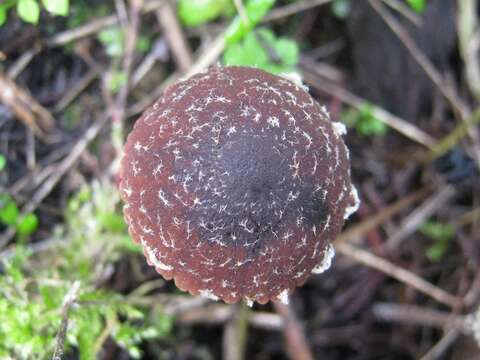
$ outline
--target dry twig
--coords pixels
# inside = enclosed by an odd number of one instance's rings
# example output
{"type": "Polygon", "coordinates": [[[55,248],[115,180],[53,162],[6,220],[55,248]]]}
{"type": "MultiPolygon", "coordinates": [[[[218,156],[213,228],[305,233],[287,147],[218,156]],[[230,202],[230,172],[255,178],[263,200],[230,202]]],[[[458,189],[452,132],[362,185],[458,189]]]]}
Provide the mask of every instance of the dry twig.
{"type": "Polygon", "coordinates": [[[125,54],[123,60],[123,73],[126,79],[124,83],[121,87],[118,93],[115,104],[115,108],[111,109],[112,113],[112,121],[121,124],[125,116],[125,110],[130,84],[130,78],[134,57],[140,24],[140,14],[143,3],[143,0],[130,0],[130,22],[126,24],[127,34],[125,44],[125,54]]]}
{"type": "Polygon", "coordinates": [[[440,208],[444,207],[457,193],[456,189],[452,185],[447,185],[439,191],[430,196],[427,200],[414,210],[404,219],[396,232],[392,234],[389,239],[386,240],[385,247],[390,251],[398,247],[399,244],[405,239],[411,235],[429,218],[440,208]]]}
{"type": "Polygon", "coordinates": [[[62,111],[82,93],[86,88],[90,86],[99,75],[99,71],[96,69],[90,69],[72,88],[65,93],[65,94],[55,106],[54,111],[57,113],[62,111]]]}
{"type": "Polygon", "coordinates": [[[420,358],[420,360],[436,360],[441,359],[446,351],[457,339],[461,333],[458,329],[454,328],[449,330],[448,330],[437,344],[430,349],[425,355],[420,358]]]}
{"type": "Polygon", "coordinates": [[[421,26],[423,22],[421,18],[415,13],[404,3],[398,0],[382,0],[382,1],[396,11],[401,14],[415,25],[419,27],[421,26]]]}
{"type": "MultiPolygon", "coordinates": [[[[34,211],[47,195],[51,192],[58,182],[62,179],[65,174],[75,163],[91,142],[97,136],[100,131],[107,123],[108,118],[105,114],[93,123],[80,139],[76,142],[68,156],[61,161],[56,167],[55,171],[50,176],[34,194],[28,203],[24,205],[21,212],[22,216],[26,214],[34,211]]],[[[13,237],[17,231],[14,227],[10,227],[0,238],[0,248],[4,247],[13,237]]]]}
{"type": "Polygon", "coordinates": [[[291,360],[313,360],[314,358],[309,347],[304,331],[301,324],[297,318],[290,305],[286,305],[278,302],[274,302],[274,306],[277,312],[282,316],[284,323],[284,334],[286,341],[286,350],[291,360]]]}
{"type": "Polygon", "coordinates": [[[463,316],[441,311],[433,310],[423,306],[398,304],[392,303],[375,303],[372,307],[372,312],[376,319],[385,322],[392,322],[409,325],[417,325],[441,328],[458,328],[460,329],[464,327],[465,317],[463,316]]]}
{"type": "Polygon", "coordinates": [[[203,70],[215,62],[224,50],[225,46],[225,37],[223,32],[214,40],[192,65],[184,75],[176,71],[172,74],[153,90],[151,91],[149,95],[137,103],[131,106],[127,111],[127,116],[133,116],[142,112],[162,95],[164,90],[170,85],[180,78],[180,77],[187,78],[203,70]]]}
{"type": "MultiPolygon", "coordinates": [[[[94,34],[108,27],[116,25],[120,22],[116,15],[111,15],[102,18],[96,19],[86,24],[73,29],[66,30],[53,36],[46,41],[47,46],[50,47],[62,46],[66,44],[94,34]]],[[[145,2],[145,3],[141,10],[144,15],[155,11],[164,5],[166,0],[153,0],[145,2]]]]}
{"type": "Polygon", "coordinates": [[[357,239],[363,236],[371,230],[379,226],[400,212],[423,198],[433,190],[429,187],[426,187],[404,197],[399,200],[395,203],[387,207],[377,214],[368,218],[360,223],[353,225],[343,232],[334,240],[334,244],[336,244],[357,239]]]}
{"type": "Polygon", "coordinates": [[[248,16],[242,0],[234,0],[234,4],[241,19],[244,25],[247,26],[249,25],[249,18],[248,16]]]}
{"type": "Polygon", "coordinates": [[[7,73],[10,79],[14,80],[28,65],[31,61],[41,50],[40,46],[37,43],[33,48],[26,51],[19,57],[19,59],[14,62],[9,68],[7,73]]]}
{"type": "MultiPolygon", "coordinates": [[[[170,305],[164,308],[165,313],[173,315],[176,315],[176,320],[181,324],[189,325],[200,324],[217,324],[222,325],[232,318],[233,314],[233,309],[231,305],[215,304],[204,305],[209,303],[207,301],[200,302],[205,299],[198,297],[192,298],[188,306],[182,305],[181,310],[175,307],[175,309],[170,305]]],[[[284,323],[283,318],[278,314],[259,311],[249,311],[248,320],[250,326],[261,329],[278,331],[283,329],[284,323]]]]}
{"type": "MultiPolygon", "coordinates": [[[[421,159],[423,163],[428,163],[445,154],[456,146],[468,133],[470,129],[477,125],[480,121],[480,109],[477,109],[471,116],[462,123],[457,125],[451,132],[442,139],[437,142],[437,144],[427,152],[422,155],[421,159]]],[[[480,153],[477,152],[477,157],[480,157],[480,153]]]]}
{"type": "Polygon", "coordinates": [[[478,54],[480,47],[480,39],[478,17],[477,13],[478,5],[478,0],[457,0],[457,28],[460,53],[465,64],[465,73],[467,83],[472,93],[480,100],[480,60],[478,54]]]}
{"type": "Polygon", "coordinates": [[[230,319],[226,323],[224,328],[223,347],[223,358],[226,360],[242,360],[245,356],[245,348],[248,336],[248,319],[250,310],[243,302],[233,306],[233,313],[230,319]]]}
{"type": "Polygon", "coordinates": [[[165,5],[156,11],[158,22],[160,23],[166,38],[169,45],[178,68],[182,73],[186,72],[193,64],[193,60],[191,50],[186,40],[181,26],[179,23],[175,12],[171,5],[167,2],[165,5]]]}
{"type": "Polygon", "coordinates": [[[53,134],[55,125],[53,117],[47,109],[46,109],[33,98],[26,89],[20,87],[6,75],[0,72],[0,101],[7,107],[27,126],[42,140],[48,140],[51,135],[53,134]]]}
{"type": "Polygon", "coordinates": [[[302,1],[297,1],[291,4],[280,7],[274,9],[268,14],[263,18],[262,23],[274,21],[302,12],[309,10],[322,5],[327,4],[332,2],[332,0],[300,0],[302,1]]]}
{"type": "MultiPolygon", "coordinates": [[[[360,109],[369,102],[351,93],[338,85],[334,84],[327,80],[322,78],[315,67],[309,62],[304,60],[300,62],[300,66],[303,70],[306,82],[310,84],[319,90],[339,99],[344,103],[349,105],[357,109],[360,109]]],[[[377,106],[373,106],[373,114],[376,118],[405,136],[431,150],[436,145],[436,140],[434,139],[428,134],[414,125],[383,109],[377,106]]]]}
{"type": "Polygon", "coordinates": [[[68,317],[70,309],[77,297],[77,294],[80,287],[80,281],[76,281],[69,290],[66,295],[64,299],[61,312],[62,314],[62,319],[61,326],[56,336],[55,340],[55,344],[54,353],[51,360],[61,360],[63,355],[64,349],[64,344],[68,328],[68,317]]]}
{"type": "Polygon", "coordinates": [[[452,308],[456,308],[462,304],[462,299],[448,293],[442,289],[432,284],[410,271],[394,264],[365,250],[349,244],[345,242],[335,243],[335,249],[340,253],[368,267],[378,270],[419,291],[441,303],[446,305],[452,308]]]}

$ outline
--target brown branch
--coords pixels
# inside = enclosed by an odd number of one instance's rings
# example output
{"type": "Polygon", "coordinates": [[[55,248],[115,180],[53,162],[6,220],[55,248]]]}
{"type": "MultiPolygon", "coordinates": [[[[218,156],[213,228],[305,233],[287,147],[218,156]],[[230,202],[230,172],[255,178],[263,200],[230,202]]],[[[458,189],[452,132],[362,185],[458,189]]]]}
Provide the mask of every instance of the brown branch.
{"type": "Polygon", "coordinates": [[[245,356],[245,349],[248,336],[248,321],[250,310],[243,302],[232,306],[233,308],[232,315],[225,325],[223,339],[223,358],[226,360],[242,360],[245,356]]]}
{"type": "Polygon", "coordinates": [[[20,87],[4,73],[0,72],[0,101],[15,114],[17,118],[23,122],[27,126],[42,140],[48,140],[54,132],[55,128],[55,124],[54,119],[50,112],[46,109],[33,98],[27,90],[20,87]]]}
{"type": "Polygon", "coordinates": [[[75,100],[79,95],[95,81],[99,75],[99,71],[96,69],[90,69],[73,87],[66,92],[54,107],[54,112],[57,113],[62,111],[67,108],[69,104],[75,100]]]}
{"type": "Polygon", "coordinates": [[[456,308],[462,305],[462,299],[450,294],[442,289],[432,284],[410,271],[394,264],[389,261],[360,248],[344,242],[339,243],[335,243],[335,249],[340,253],[364,265],[377,270],[396,279],[401,282],[425,294],[439,302],[452,308],[456,308]]]}
{"type": "MultiPolygon", "coordinates": [[[[120,19],[115,15],[112,15],[97,19],[73,29],[70,29],[52,36],[46,42],[47,46],[50,47],[62,46],[66,44],[94,34],[104,29],[118,24],[120,19]]],[[[166,0],[150,0],[152,1],[145,2],[145,4],[142,8],[142,14],[147,14],[157,10],[164,5],[166,0]]]]}
{"type": "Polygon", "coordinates": [[[179,23],[175,11],[168,1],[165,5],[156,11],[157,18],[162,28],[173,55],[178,68],[181,72],[185,72],[192,66],[193,62],[192,54],[188,44],[187,43],[182,28],[179,23]]]}
{"type": "Polygon", "coordinates": [[[480,47],[479,21],[477,13],[478,4],[478,0],[457,0],[457,29],[460,54],[465,64],[465,69],[466,81],[472,93],[480,100],[480,61],[478,54],[480,47]]]}
{"type": "MultiPolygon", "coordinates": [[[[167,305],[163,308],[166,314],[175,315],[176,321],[180,324],[188,325],[203,324],[222,325],[231,319],[233,315],[233,310],[232,306],[215,303],[206,305],[206,299],[199,297],[193,298],[178,296],[169,296],[175,305],[167,305]]],[[[256,328],[268,330],[282,330],[284,323],[283,318],[278,314],[259,311],[249,311],[248,321],[251,326],[256,328]]],[[[153,300],[157,304],[157,297],[151,297],[150,304],[153,300]]],[[[142,300],[139,304],[146,304],[142,300]]]]}
{"type": "MultiPolygon", "coordinates": [[[[347,90],[336,84],[324,79],[312,62],[305,59],[300,60],[300,66],[303,72],[306,82],[310,84],[319,90],[339,99],[344,103],[349,105],[357,109],[360,109],[369,102],[351,93],[347,90]]],[[[436,145],[436,140],[420,128],[377,106],[373,106],[373,114],[376,118],[405,136],[431,150],[436,145]]]]}
{"type": "Polygon", "coordinates": [[[403,210],[422,199],[427,195],[432,192],[432,187],[425,187],[402,198],[396,202],[390,205],[377,214],[372,216],[361,222],[351,226],[340,234],[334,241],[334,245],[342,242],[351,241],[364,235],[373,229],[381,225],[403,210]]]}
{"type": "MultiPolygon", "coordinates": [[[[60,162],[50,176],[33,195],[28,203],[23,207],[21,212],[22,216],[35,210],[41,202],[53,189],[59,181],[63,178],[65,174],[76,162],[88,146],[96,137],[100,131],[107,123],[108,118],[105,113],[95,122],[91,125],[80,139],[76,143],[71,150],[68,156],[60,162]]],[[[9,227],[7,231],[0,236],[0,248],[6,245],[13,237],[16,233],[16,229],[13,227],[9,227]]]]}
{"type": "Polygon", "coordinates": [[[64,345],[67,332],[68,328],[68,318],[70,309],[77,297],[77,294],[80,287],[80,282],[76,280],[65,296],[64,299],[61,312],[62,316],[61,326],[56,336],[55,341],[55,346],[53,355],[51,360],[61,360],[63,356],[64,352],[64,345]]]}
{"type": "Polygon", "coordinates": [[[458,328],[463,328],[465,321],[465,317],[460,315],[430,309],[423,306],[398,304],[392,303],[375,303],[372,307],[372,313],[376,319],[385,322],[392,322],[409,325],[417,325],[440,328],[449,328],[453,327],[458,328]]]}
{"type": "Polygon", "coordinates": [[[291,360],[313,360],[314,358],[309,347],[303,328],[290,305],[277,302],[274,302],[274,306],[276,310],[282,317],[284,321],[284,325],[283,329],[286,342],[287,352],[291,360]]]}
{"type": "Polygon", "coordinates": [[[448,185],[433,194],[424,202],[418,207],[412,211],[410,213],[402,222],[398,229],[386,240],[384,246],[390,251],[391,251],[398,247],[402,241],[417,231],[419,227],[439,209],[444,207],[457,194],[457,190],[452,185],[448,185]]]}
{"type": "Polygon", "coordinates": [[[313,8],[330,3],[334,0],[300,0],[302,1],[297,1],[291,4],[280,7],[274,9],[262,19],[262,23],[264,23],[278,20],[298,13],[313,9],[313,8]]]}
{"type": "Polygon", "coordinates": [[[460,330],[453,328],[446,332],[440,340],[440,341],[435,344],[427,353],[420,358],[420,360],[437,360],[443,358],[443,357],[448,349],[457,339],[461,334],[460,330]]]}
{"type": "Polygon", "coordinates": [[[125,43],[125,52],[123,60],[123,72],[126,78],[125,82],[119,90],[115,103],[115,108],[111,109],[112,122],[121,124],[125,116],[125,108],[129,90],[130,78],[133,63],[140,24],[140,12],[143,4],[143,0],[130,0],[130,22],[125,25],[127,32],[125,43]]]}
{"type": "Polygon", "coordinates": [[[418,27],[422,26],[423,22],[421,17],[409,8],[404,2],[397,0],[382,0],[384,3],[399,13],[411,22],[418,27]]]}

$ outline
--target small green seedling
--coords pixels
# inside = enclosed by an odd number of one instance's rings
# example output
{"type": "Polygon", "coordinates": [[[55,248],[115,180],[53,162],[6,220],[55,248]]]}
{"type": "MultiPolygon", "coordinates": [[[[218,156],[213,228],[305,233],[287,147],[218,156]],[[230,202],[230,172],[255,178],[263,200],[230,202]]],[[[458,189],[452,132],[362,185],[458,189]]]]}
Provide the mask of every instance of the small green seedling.
{"type": "MultiPolygon", "coordinates": [[[[35,232],[38,227],[38,219],[35,214],[29,213],[24,216],[20,216],[20,211],[16,203],[9,195],[0,193],[0,225],[11,226],[15,227],[18,235],[23,238],[35,232]]],[[[7,162],[4,155],[0,154],[0,173],[5,169],[7,162]]]]}
{"type": "Polygon", "coordinates": [[[433,262],[438,262],[442,260],[446,253],[449,247],[454,235],[454,225],[447,225],[434,221],[427,221],[420,229],[420,233],[434,241],[433,245],[430,246],[426,251],[426,255],[429,260],[433,262]]]}
{"type": "Polygon", "coordinates": [[[124,33],[120,26],[114,26],[105,29],[101,31],[98,35],[98,40],[101,42],[105,49],[106,54],[113,58],[117,58],[122,56],[124,52],[124,33]]]}
{"type": "Polygon", "coordinates": [[[244,38],[263,18],[273,6],[275,4],[275,0],[248,0],[245,4],[245,10],[248,21],[246,24],[243,20],[238,14],[234,19],[228,28],[226,32],[226,42],[232,44],[238,42],[244,38]]]}
{"type": "Polygon", "coordinates": [[[422,13],[426,8],[427,2],[427,0],[407,0],[408,5],[416,12],[418,13],[422,13]]]}
{"type": "Polygon", "coordinates": [[[364,136],[381,136],[385,135],[388,129],[386,125],[375,116],[375,109],[373,105],[365,103],[358,109],[350,109],[342,113],[342,120],[347,126],[355,128],[358,133],[364,136]]]}
{"type": "MultiPolygon", "coordinates": [[[[15,7],[18,16],[25,22],[33,24],[37,24],[39,20],[41,10],[39,1],[35,0],[8,0],[0,3],[0,26],[6,22],[8,12],[11,8],[15,7]]],[[[43,7],[52,15],[67,16],[69,11],[69,0],[42,0],[43,7]]]]}
{"type": "Polygon", "coordinates": [[[2,154],[0,154],[0,172],[4,170],[6,166],[7,162],[6,157],[2,154]]]}
{"type": "Polygon", "coordinates": [[[224,64],[230,66],[232,65],[256,67],[275,74],[294,72],[298,62],[299,52],[298,46],[295,42],[285,38],[277,38],[271,30],[264,28],[251,32],[249,32],[241,42],[228,45],[223,57],[224,64]]]}
{"type": "MultiPolygon", "coordinates": [[[[120,62],[125,50],[125,34],[123,29],[117,25],[103,30],[98,35],[98,39],[104,47],[106,54],[112,58],[112,69],[107,77],[107,85],[112,93],[117,93],[121,87],[125,85],[127,77],[123,70],[120,69],[120,62]]],[[[144,35],[140,35],[137,40],[136,45],[136,50],[142,53],[148,51],[151,45],[148,37],[144,35]]]]}
{"type": "Polygon", "coordinates": [[[9,196],[4,194],[0,194],[0,224],[7,226],[14,226],[19,236],[25,237],[35,232],[38,227],[38,219],[35,214],[31,213],[26,214],[25,216],[21,216],[19,209],[17,205],[13,199],[9,196]]]}
{"type": "Polygon", "coordinates": [[[223,15],[226,16],[232,16],[235,12],[235,7],[232,0],[179,0],[178,13],[183,24],[190,27],[197,26],[211,21],[223,15]]]}

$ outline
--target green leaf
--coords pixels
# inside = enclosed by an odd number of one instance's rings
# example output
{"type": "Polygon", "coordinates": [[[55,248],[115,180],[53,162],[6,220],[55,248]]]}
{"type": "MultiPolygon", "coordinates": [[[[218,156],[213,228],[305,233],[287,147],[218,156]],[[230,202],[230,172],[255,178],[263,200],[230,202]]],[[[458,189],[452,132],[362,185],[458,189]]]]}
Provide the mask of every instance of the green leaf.
{"type": "Polygon", "coordinates": [[[210,21],[216,18],[224,12],[229,1],[221,0],[180,0],[178,8],[178,13],[181,20],[185,25],[193,27],[210,21]]]}
{"type": "Polygon", "coordinates": [[[109,78],[108,85],[110,90],[114,93],[118,92],[121,87],[126,83],[127,79],[127,77],[125,73],[121,71],[114,71],[109,78]]]}
{"type": "Polygon", "coordinates": [[[41,285],[39,288],[39,292],[41,296],[46,309],[52,310],[60,307],[62,303],[63,299],[65,295],[65,289],[57,286],[45,285],[41,285]]]}
{"type": "Polygon", "coordinates": [[[111,27],[101,31],[98,36],[98,38],[105,48],[107,54],[112,57],[119,57],[123,55],[124,51],[124,34],[121,28],[117,26],[111,27]]]}
{"type": "Polygon", "coordinates": [[[451,225],[445,225],[438,222],[432,221],[425,222],[420,229],[420,233],[434,241],[433,245],[426,249],[426,255],[432,262],[436,262],[441,261],[448,249],[451,241],[454,235],[454,227],[451,225]]]}
{"type": "Polygon", "coordinates": [[[242,42],[228,45],[223,58],[225,65],[249,66],[256,67],[275,74],[290,72],[294,71],[294,67],[298,62],[298,55],[299,53],[298,46],[295,42],[285,38],[276,38],[275,34],[269,29],[264,28],[254,32],[247,33],[242,42]]]}
{"type": "MultiPolygon", "coordinates": [[[[6,166],[7,161],[5,156],[1,154],[0,155],[0,171],[2,171],[6,166]]],[[[2,24],[1,21],[1,7],[0,10],[0,25],[2,24]]]]}
{"type": "Polygon", "coordinates": [[[37,24],[39,19],[40,12],[40,8],[38,4],[35,0],[19,0],[17,4],[17,12],[20,18],[26,22],[34,24],[37,24]]]}
{"type": "Polygon", "coordinates": [[[54,15],[67,16],[69,11],[69,0],[42,0],[44,6],[47,11],[54,15]]]}
{"type": "Polygon", "coordinates": [[[407,0],[407,2],[412,9],[418,13],[422,13],[425,10],[427,1],[425,0],[407,0]]]}
{"type": "Polygon", "coordinates": [[[232,66],[244,64],[245,60],[244,53],[242,45],[238,44],[233,44],[229,46],[228,46],[225,51],[223,55],[223,63],[228,66],[232,66]]]}
{"type": "Polygon", "coordinates": [[[141,35],[140,35],[137,40],[137,42],[136,47],[139,52],[145,53],[150,49],[151,45],[150,40],[147,36],[141,35]]]}
{"type": "Polygon", "coordinates": [[[17,225],[17,231],[20,236],[27,236],[33,233],[38,227],[38,223],[39,223],[38,219],[36,215],[32,213],[28,213],[30,214],[27,214],[21,219],[17,225]]]}
{"type": "Polygon", "coordinates": [[[120,214],[110,212],[106,212],[104,213],[99,213],[97,216],[98,219],[105,229],[105,230],[116,233],[120,233],[126,230],[126,225],[122,215],[120,214]]]}
{"type": "Polygon", "coordinates": [[[1,26],[6,22],[7,18],[7,10],[4,6],[0,5],[0,26],[1,26]]]}
{"type": "Polygon", "coordinates": [[[299,51],[297,43],[291,40],[283,38],[281,38],[275,43],[274,47],[277,53],[280,57],[282,59],[282,63],[286,65],[294,66],[298,63],[299,55],[299,51]]]}
{"type": "Polygon", "coordinates": [[[233,44],[228,46],[224,54],[224,63],[229,66],[235,65],[239,66],[243,66],[260,67],[268,62],[268,54],[258,41],[254,33],[249,33],[241,44],[233,44]]]}
{"type": "Polygon", "coordinates": [[[245,6],[246,11],[248,20],[250,21],[246,25],[239,16],[235,18],[227,29],[225,37],[226,41],[231,44],[235,43],[239,41],[257,25],[268,12],[273,5],[275,4],[275,0],[249,0],[245,6]]]}
{"type": "Polygon", "coordinates": [[[258,67],[268,62],[269,60],[268,54],[262,45],[258,40],[255,33],[251,32],[244,38],[242,50],[244,52],[243,56],[243,60],[245,63],[245,65],[249,65],[258,67]]]}
{"type": "Polygon", "coordinates": [[[257,23],[261,21],[263,17],[267,14],[271,7],[275,4],[275,0],[248,0],[245,6],[247,14],[250,21],[251,22],[256,25],[257,23]]]}
{"type": "Polygon", "coordinates": [[[370,136],[374,135],[379,136],[385,135],[388,129],[386,125],[375,116],[375,107],[368,103],[364,103],[358,110],[352,109],[347,111],[342,114],[342,120],[346,125],[350,127],[354,127],[359,134],[365,136],[370,136]]]}
{"type": "Polygon", "coordinates": [[[6,225],[12,225],[16,224],[17,221],[19,216],[19,210],[15,202],[11,199],[7,198],[3,205],[1,203],[0,206],[1,206],[0,211],[0,221],[6,225]]]}

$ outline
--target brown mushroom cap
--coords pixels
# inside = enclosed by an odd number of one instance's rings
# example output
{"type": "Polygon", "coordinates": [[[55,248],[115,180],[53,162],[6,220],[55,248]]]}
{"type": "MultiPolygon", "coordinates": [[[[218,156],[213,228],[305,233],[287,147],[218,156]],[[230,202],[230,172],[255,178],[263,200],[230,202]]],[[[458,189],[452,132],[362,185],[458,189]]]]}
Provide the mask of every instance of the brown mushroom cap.
{"type": "Polygon", "coordinates": [[[142,245],[148,262],[167,279],[173,279],[180,289],[233,303],[241,299],[263,303],[276,299],[284,300],[295,287],[304,283],[312,272],[321,272],[329,266],[334,251],[330,244],[342,227],[345,217],[355,210],[358,203],[355,190],[351,183],[348,151],[341,138],[342,126],[330,121],[328,113],[301,87],[285,79],[254,68],[238,67],[215,67],[169,87],[165,93],[136,123],[127,140],[122,166],[120,190],[125,203],[124,212],[132,238],[142,245]]]}

